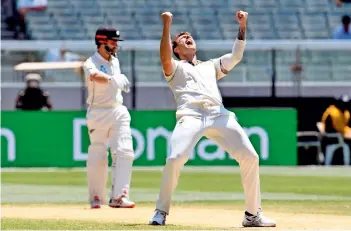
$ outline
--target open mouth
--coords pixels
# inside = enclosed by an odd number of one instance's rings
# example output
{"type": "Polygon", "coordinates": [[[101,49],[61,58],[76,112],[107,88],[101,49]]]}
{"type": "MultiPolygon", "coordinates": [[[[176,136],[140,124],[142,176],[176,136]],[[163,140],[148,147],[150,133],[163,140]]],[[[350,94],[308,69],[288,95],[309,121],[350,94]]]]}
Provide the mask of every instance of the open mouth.
{"type": "Polygon", "coordinates": [[[193,41],[189,39],[189,40],[186,41],[186,44],[189,45],[193,45],[193,41]]]}

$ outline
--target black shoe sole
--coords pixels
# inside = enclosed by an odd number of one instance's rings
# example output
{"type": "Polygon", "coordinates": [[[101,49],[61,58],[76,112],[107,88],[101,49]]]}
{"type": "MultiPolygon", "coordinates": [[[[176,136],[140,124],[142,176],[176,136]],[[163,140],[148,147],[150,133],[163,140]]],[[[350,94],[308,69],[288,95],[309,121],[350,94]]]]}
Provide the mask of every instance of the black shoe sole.
{"type": "Polygon", "coordinates": [[[154,221],[150,224],[148,225],[159,226],[163,226],[166,224],[160,224],[155,221],[154,221]]]}

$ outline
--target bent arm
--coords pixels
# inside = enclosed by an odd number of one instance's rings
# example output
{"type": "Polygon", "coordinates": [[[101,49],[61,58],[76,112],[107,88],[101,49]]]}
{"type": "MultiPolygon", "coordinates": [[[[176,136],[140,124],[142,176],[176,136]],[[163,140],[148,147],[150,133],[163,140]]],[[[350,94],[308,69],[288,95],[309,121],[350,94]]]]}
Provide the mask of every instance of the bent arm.
{"type": "Polygon", "coordinates": [[[109,83],[112,78],[112,77],[96,69],[95,65],[90,61],[92,60],[88,60],[84,63],[83,67],[86,79],[87,80],[94,81],[102,84],[106,84],[109,83]]]}
{"type": "Polygon", "coordinates": [[[330,114],[330,107],[328,107],[323,114],[321,119],[321,123],[325,124],[327,119],[330,114]]]}
{"type": "Polygon", "coordinates": [[[18,109],[22,109],[23,104],[22,99],[23,98],[20,94],[16,97],[15,108],[18,109]]]}
{"type": "Polygon", "coordinates": [[[52,110],[53,107],[52,106],[51,100],[50,99],[49,94],[48,92],[44,92],[44,103],[45,101],[44,105],[48,110],[52,110]]]}

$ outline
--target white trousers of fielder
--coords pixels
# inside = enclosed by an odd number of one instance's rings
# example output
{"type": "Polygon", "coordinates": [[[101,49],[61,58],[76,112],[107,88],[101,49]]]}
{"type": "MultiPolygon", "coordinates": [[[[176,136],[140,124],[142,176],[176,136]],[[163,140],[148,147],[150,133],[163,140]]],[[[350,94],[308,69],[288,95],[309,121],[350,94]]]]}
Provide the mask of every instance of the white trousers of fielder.
{"type": "Polygon", "coordinates": [[[156,204],[156,209],[163,211],[169,214],[172,194],[177,185],[181,170],[191,154],[193,149],[203,135],[216,142],[220,147],[231,155],[240,164],[242,183],[245,195],[246,211],[252,214],[257,214],[261,203],[259,172],[259,158],[247,135],[237,121],[234,114],[221,107],[221,111],[227,111],[228,113],[217,115],[205,114],[201,117],[189,116],[184,116],[179,118],[171,137],[171,154],[167,159],[163,171],[162,182],[158,200],[156,204]]]}
{"type": "Polygon", "coordinates": [[[93,108],[87,111],[87,121],[90,143],[88,150],[87,171],[88,182],[89,200],[92,201],[96,195],[98,196],[102,203],[105,203],[106,198],[106,187],[108,176],[108,154],[106,144],[109,143],[110,150],[112,157],[112,188],[110,198],[113,199],[117,199],[123,196],[129,197],[129,192],[134,156],[133,147],[130,124],[131,118],[127,109],[123,104],[115,108],[93,108]]]}

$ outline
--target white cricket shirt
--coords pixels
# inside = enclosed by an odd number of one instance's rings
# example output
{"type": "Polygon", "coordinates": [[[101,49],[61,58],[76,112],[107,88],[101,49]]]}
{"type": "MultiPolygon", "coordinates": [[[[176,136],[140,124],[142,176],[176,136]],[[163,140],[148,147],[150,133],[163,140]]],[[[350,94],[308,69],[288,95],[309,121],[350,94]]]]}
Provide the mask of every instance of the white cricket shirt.
{"type": "MultiPolygon", "coordinates": [[[[218,88],[217,81],[228,74],[222,72],[223,62],[228,58],[227,54],[221,57],[203,62],[200,62],[194,65],[184,60],[179,61],[172,59],[173,71],[171,75],[165,77],[177,103],[177,111],[176,116],[191,115],[200,116],[205,113],[216,114],[227,114],[230,112],[225,109],[222,103],[222,97],[218,88]]],[[[237,39],[234,44],[232,52],[234,55],[238,54],[242,55],[245,46],[245,42],[237,39]]],[[[234,64],[229,69],[231,69],[241,60],[235,60],[234,64]]]]}
{"type": "Polygon", "coordinates": [[[123,97],[120,90],[117,86],[113,80],[111,82],[103,84],[91,81],[89,75],[98,71],[102,71],[113,78],[118,78],[118,75],[121,74],[120,66],[118,58],[111,56],[111,59],[109,61],[105,59],[97,52],[85,61],[83,66],[87,85],[88,92],[87,103],[90,107],[95,107],[104,108],[115,107],[123,103],[123,97]]]}
{"type": "Polygon", "coordinates": [[[166,76],[168,84],[174,95],[177,105],[177,116],[186,115],[197,115],[201,114],[200,109],[201,106],[206,104],[211,105],[222,106],[222,98],[217,83],[218,70],[220,72],[219,60],[211,60],[199,63],[194,65],[184,60],[178,61],[173,59],[173,72],[170,76],[166,76]]]}

